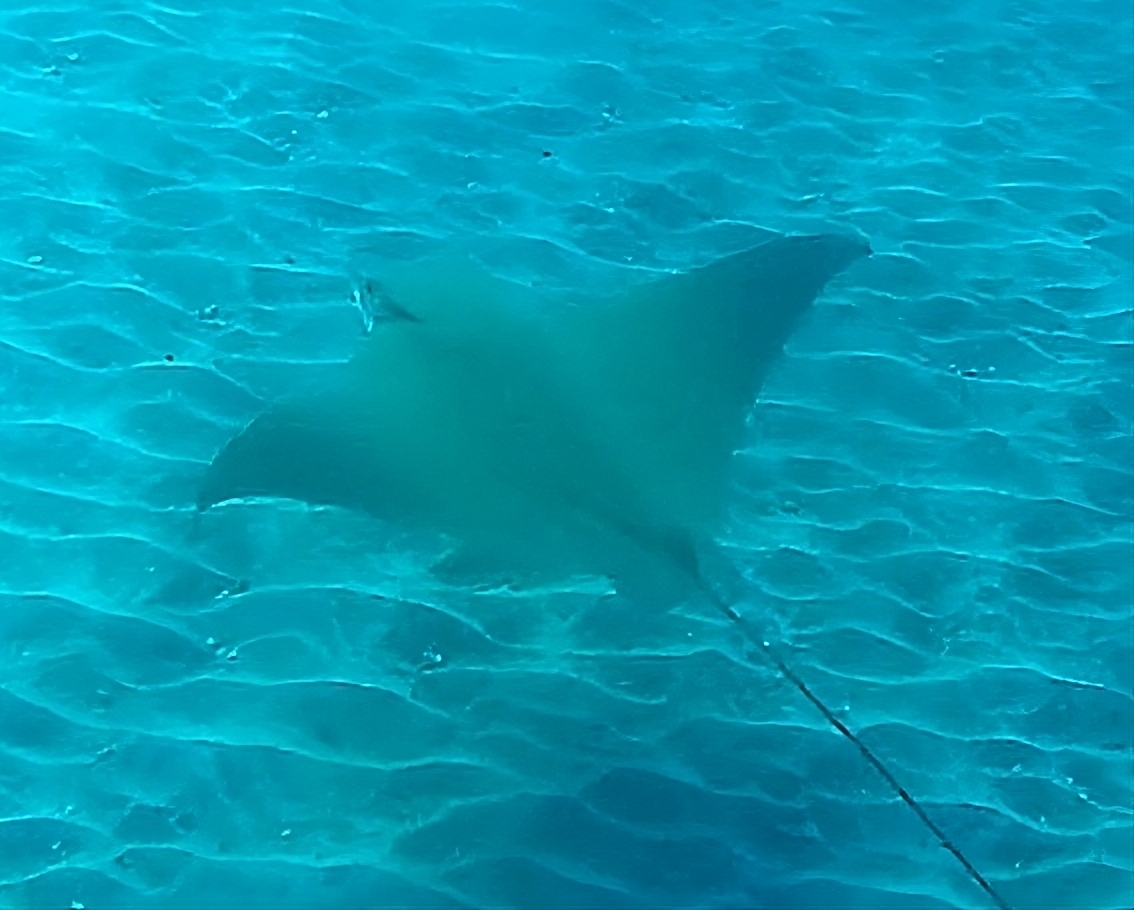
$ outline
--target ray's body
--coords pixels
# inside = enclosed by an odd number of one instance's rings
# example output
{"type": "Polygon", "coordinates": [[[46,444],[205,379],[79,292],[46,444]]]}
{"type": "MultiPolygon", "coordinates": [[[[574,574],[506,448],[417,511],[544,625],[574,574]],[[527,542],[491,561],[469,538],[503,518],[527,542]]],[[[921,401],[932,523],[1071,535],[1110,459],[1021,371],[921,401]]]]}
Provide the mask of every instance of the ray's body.
{"type": "Polygon", "coordinates": [[[695,552],[712,538],[722,512],[732,454],[742,441],[744,419],[774,358],[822,286],[870,248],[858,237],[782,237],[683,274],[669,276],[603,299],[553,306],[530,289],[491,277],[465,260],[433,262],[384,277],[385,289],[408,317],[381,325],[329,386],[269,409],[229,443],[213,461],[200,494],[200,507],[240,496],[277,496],[362,510],[393,522],[442,530],[460,542],[462,567],[524,576],[594,574],[614,577],[620,589],[673,602],[698,575],[695,552]]]}
{"type": "Polygon", "coordinates": [[[602,299],[556,309],[529,289],[500,280],[459,259],[411,267],[385,281],[397,318],[381,326],[328,387],[269,409],[229,442],[210,465],[198,502],[200,509],[232,497],[275,496],[357,509],[394,522],[445,531],[463,546],[454,568],[466,575],[506,573],[527,577],[596,574],[614,578],[620,593],[659,608],[696,594],[705,596],[740,628],[756,656],[772,665],[854,746],[1001,910],[1009,907],[874,753],[817,696],[741,613],[714,592],[701,571],[701,556],[720,523],[732,455],[742,441],[744,418],[773,362],[802,315],[828,281],[871,250],[862,239],[837,235],[778,238],[705,266],[602,299]]]}

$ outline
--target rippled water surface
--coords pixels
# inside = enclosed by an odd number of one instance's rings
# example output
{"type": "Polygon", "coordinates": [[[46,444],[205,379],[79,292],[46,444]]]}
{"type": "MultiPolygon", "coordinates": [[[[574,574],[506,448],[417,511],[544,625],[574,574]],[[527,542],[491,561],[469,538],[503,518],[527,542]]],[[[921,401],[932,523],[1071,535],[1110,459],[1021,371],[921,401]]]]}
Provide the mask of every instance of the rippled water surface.
{"type": "Polygon", "coordinates": [[[350,294],[362,278],[460,241],[502,276],[573,289],[705,262],[776,232],[861,231],[876,251],[829,286],[793,339],[753,409],[721,540],[759,614],[800,676],[876,754],[1011,907],[1114,908],[1134,905],[1132,877],[1131,24],[1128,2],[597,0],[551,3],[186,0],[91,3],[5,4],[0,20],[0,905],[19,908],[379,908],[383,907],[978,908],[994,904],[857,752],[781,676],[746,659],[729,623],[626,605],[607,608],[600,579],[535,590],[462,588],[428,571],[440,545],[350,512],[279,500],[234,502],[197,514],[196,489],[214,452],[265,406],[354,352],[364,327],[350,294]]]}

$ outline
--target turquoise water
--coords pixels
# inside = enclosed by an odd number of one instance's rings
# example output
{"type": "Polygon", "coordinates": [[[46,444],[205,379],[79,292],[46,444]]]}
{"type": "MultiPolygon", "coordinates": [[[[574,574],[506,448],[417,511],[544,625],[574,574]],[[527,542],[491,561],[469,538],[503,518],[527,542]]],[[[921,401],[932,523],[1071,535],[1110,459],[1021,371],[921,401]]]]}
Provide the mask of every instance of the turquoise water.
{"type": "Polygon", "coordinates": [[[366,330],[351,292],[393,260],[415,259],[460,241],[500,275],[569,290],[705,262],[777,232],[861,231],[876,252],[829,286],[793,339],[753,409],[721,542],[799,676],[854,729],[1012,908],[1134,906],[1132,637],[1132,66],[1130,5],[1118,2],[620,2],[532,3],[236,2],[92,3],[3,7],[0,24],[0,906],[22,908],[379,908],[383,907],[978,908],[994,904],[855,750],[779,675],[740,659],[734,628],[699,616],[602,606],[603,582],[585,578],[537,591],[460,587],[428,571],[442,545],[350,512],[266,499],[195,512],[198,485],[216,450],[265,406],[352,354],[366,330]]]}

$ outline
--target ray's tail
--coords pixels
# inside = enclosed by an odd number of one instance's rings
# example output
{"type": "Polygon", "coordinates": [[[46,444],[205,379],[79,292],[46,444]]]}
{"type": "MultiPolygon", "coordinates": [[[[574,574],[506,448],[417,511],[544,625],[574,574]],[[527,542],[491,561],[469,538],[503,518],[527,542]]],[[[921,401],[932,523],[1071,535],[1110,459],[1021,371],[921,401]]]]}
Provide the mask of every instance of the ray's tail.
{"type": "Polygon", "coordinates": [[[916,815],[944,849],[950,852],[999,910],[1011,910],[1010,906],[999,894],[992,885],[932,819],[921,805],[897,779],[894,774],[885,764],[807,685],[799,675],[777,652],[773,645],[754,630],[741,613],[723,600],[715,592],[709,591],[712,601],[740,630],[745,639],[760,657],[795,687],[806,700],[812,704],[832,727],[855,747],[869,764],[880,774],[887,784],[916,815]]]}

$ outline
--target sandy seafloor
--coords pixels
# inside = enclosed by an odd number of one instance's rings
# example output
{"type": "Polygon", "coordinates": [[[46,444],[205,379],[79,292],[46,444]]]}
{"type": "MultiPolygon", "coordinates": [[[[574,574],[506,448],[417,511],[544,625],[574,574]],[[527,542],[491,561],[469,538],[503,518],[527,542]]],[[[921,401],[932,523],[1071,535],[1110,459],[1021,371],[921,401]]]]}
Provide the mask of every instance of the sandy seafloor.
{"type": "Polygon", "coordinates": [[[617,271],[682,268],[749,245],[760,231],[861,230],[877,252],[831,285],[800,328],[753,410],[722,541],[800,674],[878,754],[1013,908],[1123,908],[1132,898],[1131,444],[1131,22],[1128,2],[597,0],[513,3],[209,0],[27,4],[11,0],[0,17],[0,906],[20,908],[983,908],[991,902],[852,748],[776,674],[741,660],[733,628],[680,615],[600,608],[602,584],[579,579],[552,590],[482,591],[445,584],[428,571],[436,547],[361,515],[281,501],[231,503],[196,516],[195,491],[212,454],[261,408],[356,349],[364,330],[350,291],[362,277],[460,239],[501,275],[574,289],[600,285],[617,271]]]}

